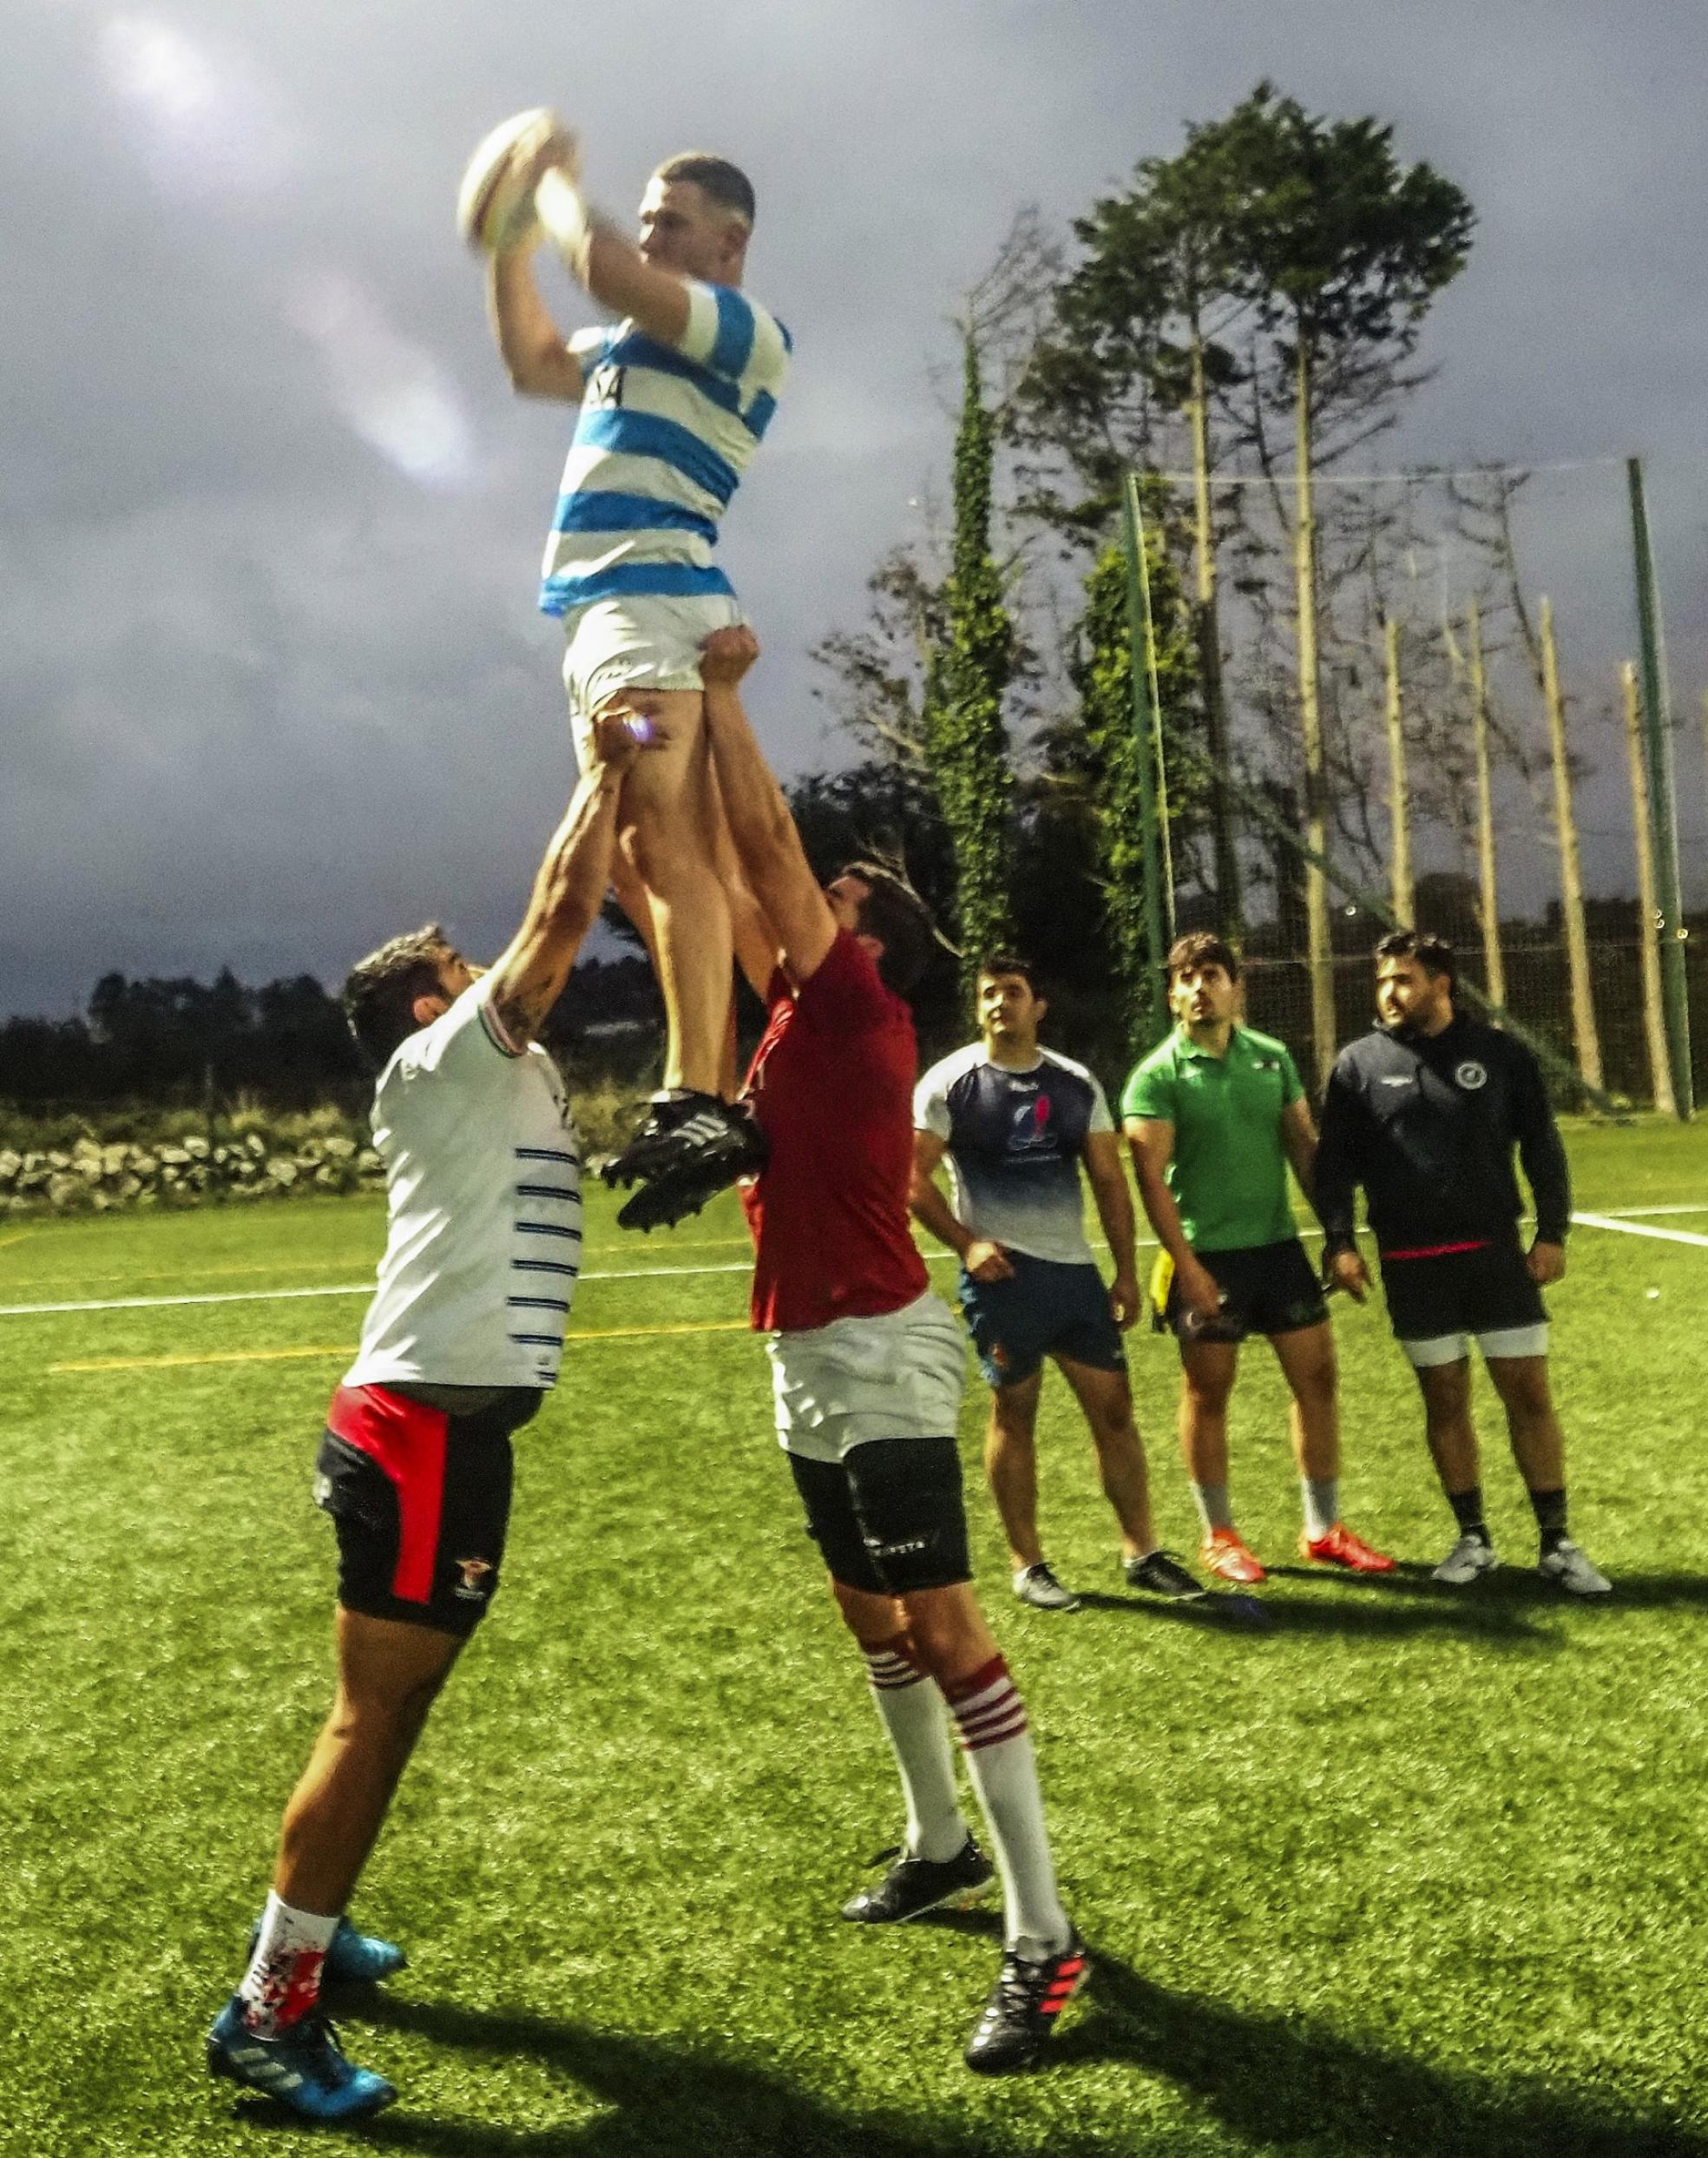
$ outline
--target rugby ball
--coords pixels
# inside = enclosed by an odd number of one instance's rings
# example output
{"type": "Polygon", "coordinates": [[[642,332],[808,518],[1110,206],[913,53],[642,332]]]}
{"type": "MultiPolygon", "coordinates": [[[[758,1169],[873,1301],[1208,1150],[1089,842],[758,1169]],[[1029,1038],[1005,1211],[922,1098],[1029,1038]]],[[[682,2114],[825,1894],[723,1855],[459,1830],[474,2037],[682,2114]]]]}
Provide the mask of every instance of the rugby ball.
{"type": "Polygon", "coordinates": [[[520,183],[516,173],[523,160],[559,128],[555,115],[548,109],[536,108],[517,114],[494,128],[477,147],[466,168],[457,193],[457,225],[464,241],[477,251],[496,252],[526,244],[537,223],[533,207],[533,189],[520,183]]]}

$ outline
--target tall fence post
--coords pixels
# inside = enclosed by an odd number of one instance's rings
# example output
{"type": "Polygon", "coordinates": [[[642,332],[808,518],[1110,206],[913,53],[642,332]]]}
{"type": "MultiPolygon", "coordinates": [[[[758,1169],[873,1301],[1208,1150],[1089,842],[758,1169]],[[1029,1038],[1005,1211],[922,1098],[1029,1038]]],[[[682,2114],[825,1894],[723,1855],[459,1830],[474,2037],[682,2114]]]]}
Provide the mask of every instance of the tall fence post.
{"type": "Polygon", "coordinates": [[[1495,830],[1493,804],[1486,670],[1479,606],[1474,597],[1469,603],[1468,624],[1477,797],[1480,911],[1488,997],[1496,1007],[1504,1007],[1507,998],[1499,910],[1495,830]]]}
{"type": "Polygon", "coordinates": [[[1147,1038],[1140,1047],[1146,1050],[1162,1039],[1169,1026],[1162,970],[1164,953],[1156,751],[1160,717],[1155,700],[1154,640],[1149,605],[1149,586],[1144,556],[1144,519],[1137,476],[1128,473],[1124,488],[1124,539],[1127,561],[1129,635],[1133,724],[1140,786],[1146,931],[1151,954],[1143,990],[1147,1038]]]}
{"type": "Polygon", "coordinates": [[[1410,804],[1403,726],[1403,709],[1399,655],[1399,627],[1393,616],[1383,617],[1386,681],[1386,722],[1389,766],[1390,864],[1392,902],[1395,914],[1406,927],[1416,926],[1416,906],[1410,840],[1410,804]]]}
{"type": "Polygon", "coordinates": [[[1560,857],[1562,911],[1568,957],[1574,1042],[1580,1069],[1589,1084],[1600,1090],[1603,1084],[1601,1056],[1593,997],[1578,837],[1565,729],[1564,700],[1560,680],[1551,601],[1544,595],[1540,603],[1540,634],[1554,780],[1554,816],[1560,857]]]}
{"type": "Polygon", "coordinates": [[[1680,883],[1670,720],[1660,613],[1656,586],[1641,461],[1632,457],[1627,463],[1638,615],[1641,649],[1644,718],[1665,1010],[1677,1116],[1686,1121],[1693,1113],[1694,1103],[1684,939],[1686,936],[1680,883]]]}
{"type": "Polygon", "coordinates": [[[1626,661],[1619,669],[1632,798],[1639,892],[1641,970],[1646,1038],[1654,1107],[1664,1115],[1677,1114],[1672,1082],[1657,933],[1659,914],[1652,856],[1652,835],[1643,747],[1641,706],[1635,665],[1626,661]]]}

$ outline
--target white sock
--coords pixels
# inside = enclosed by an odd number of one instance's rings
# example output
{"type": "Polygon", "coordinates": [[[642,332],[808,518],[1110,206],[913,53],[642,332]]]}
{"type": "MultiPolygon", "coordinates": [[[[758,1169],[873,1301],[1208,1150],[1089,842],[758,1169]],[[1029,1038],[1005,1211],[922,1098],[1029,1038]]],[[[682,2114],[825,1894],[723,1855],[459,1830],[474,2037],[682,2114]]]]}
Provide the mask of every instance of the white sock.
{"type": "Polygon", "coordinates": [[[1325,1536],[1339,1519],[1337,1477],[1320,1478],[1300,1477],[1306,1534],[1314,1541],[1325,1536]]]}
{"type": "Polygon", "coordinates": [[[914,1661],[906,1634],[874,1646],[862,1644],[873,1701],[895,1754],[907,1806],[905,1847],[908,1855],[940,1862],[957,1856],[969,1833],[958,1801],[945,1704],[938,1687],[914,1661]]]}
{"type": "Polygon", "coordinates": [[[1005,1897],[1005,1946],[1031,1961],[1040,1961],[1063,1950],[1073,1931],[1057,1891],[1032,1744],[1024,1706],[1000,1655],[947,1691],[970,1778],[989,1828],[1005,1897]]]}
{"type": "Polygon", "coordinates": [[[339,1924],[338,1915],[328,1917],[293,1909],[269,1892],[253,1956],[237,1991],[246,2004],[246,2022],[257,2036],[273,2037],[311,2011],[319,2000],[323,1962],[339,1924]]]}
{"type": "Polygon", "coordinates": [[[1203,1484],[1193,1482],[1191,1488],[1206,1538],[1217,1529],[1232,1530],[1234,1526],[1229,1496],[1229,1488],[1227,1483],[1203,1484]]]}

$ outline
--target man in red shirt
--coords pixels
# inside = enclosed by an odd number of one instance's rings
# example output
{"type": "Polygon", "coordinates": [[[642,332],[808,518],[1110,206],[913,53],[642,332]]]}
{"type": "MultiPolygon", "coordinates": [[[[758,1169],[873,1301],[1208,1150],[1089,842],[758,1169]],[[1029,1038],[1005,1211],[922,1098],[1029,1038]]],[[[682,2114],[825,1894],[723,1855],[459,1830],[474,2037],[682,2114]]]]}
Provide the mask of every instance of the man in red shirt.
{"type": "Polygon", "coordinates": [[[752,1322],[769,1336],[778,1427],[839,1609],[864,1655],[872,1696],[897,1760],[907,1807],[906,1838],[884,1881],[851,1898],[842,1915],[860,1923],[903,1921],[982,1891],[994,1871],[967,1826],[956,1794],[949,1729],[953,1724],[992,1839],[1005,1898],[1005,1949],[998,1982],[965,2049],[969,2066],[990,2074],[1028,2065],[1083,1977],[1086,1954],[1058,1896],[1026,1712],[972,1589],[956,1430],[965,1368],[961,1329],[932,1291],[909,1226],[916,1036],[903,992],[923,971],[934,937],[924,906],[898,878],[870,865],[856,865],[821,890],[744,713],[736,688],[759,649],[748,629],[719,631],[702,648],[706,733],[743,873],[772,929],[781,960],[765,990],[770,1019],[749,1073],[746,1094],[767,1146],[766,1166],[743,1190],[756,1250],[752,1322]]]}

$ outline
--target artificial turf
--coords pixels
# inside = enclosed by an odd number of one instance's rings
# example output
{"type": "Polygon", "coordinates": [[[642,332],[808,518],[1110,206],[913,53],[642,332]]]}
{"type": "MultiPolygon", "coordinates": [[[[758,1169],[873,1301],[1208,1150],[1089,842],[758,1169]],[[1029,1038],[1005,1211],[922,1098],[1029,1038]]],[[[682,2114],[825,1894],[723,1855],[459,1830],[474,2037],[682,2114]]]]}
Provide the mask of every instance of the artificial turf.
{"type": "MultiPolygon", "coordinates": [[[[979,1584],[1031,1710],[1066,1890],[1095,1964],[1041,2074],[993,2084],[969,2076],[958,2056],[997,1958],[994,1909],[884,1931],[841,1925],[835,1910],[898,1826],[892,1767],[771,1438],[765,1357],[743,1329],[744,1273],[746,1248],[729,1201],[670,1237],[621,1240],[595,1194],[588,1267],[579,1302],[562,1385],[519,1443],[518,1502],[503,1595],[437,1709],[355,1907],[413,1957],[390,1989],[341,2003],[349,2050],[399,2082],[403,2102],[361,2131],[306,2130],[202,2075],[200,2035],[238,1972],[278,1819],[328,1694],[331,1533],[308,1498],[313,1444],[361,1313],[359,1295],[0,1316],[7,1504],[0,1705],[0,2154],[198,2154],[355,2142],[429,2154],[1002,2158],[1008,2154],[1305,2152],[1526,2158],[1708,2152],[1708,2016],[1701,2004],[1707,1467],[1699,1442],[1708,1247],[1580,1228],[1552,1307],[1576,1534],[1617,1583],[1605,1606],[1573,1606],[1535,1578],[1529,1515],[1479,1378],[1491,1523],[1510,1566],[1468,1592],[1427,1582],[1453,1530],[1427,1468],[1413,1390],[1377,1309],[1336,1308],[1343,1372],[1346,1517],[1403,1561],[1386,1580],[1325,1577],[1292,1560],[1297,1503],[1272,1359],[1248,1350],[1232,1418],[1235,1494],[1246,1536],[1273,1564],[1263,1629],[1219,1623],[1124,1590],[1084,1434],[1054,1381],[1040,1429],[1046,1546],[1087,1607],[1066,1618],[1017,1607],[976,1467],[981,1390],[970,1386],[962,1424],[979,1584]]],[[[384,1228],[376,1202],[354,1201],[0,1227],[0,1305],[246,1293],[362,1283],[384,1228]]],[[[1708,1234],[1708,1134],[1653,1124],[1570,1132],[1580,1207],[1705,1204],[1654,1224],[1708,1234]]],[[[1189,1550],[1195,1533],[1171,1437],[1176,1368],[1165,1342],[1133,1337],[1135,1391],[1166,1542],[1189,1550]]]]}

